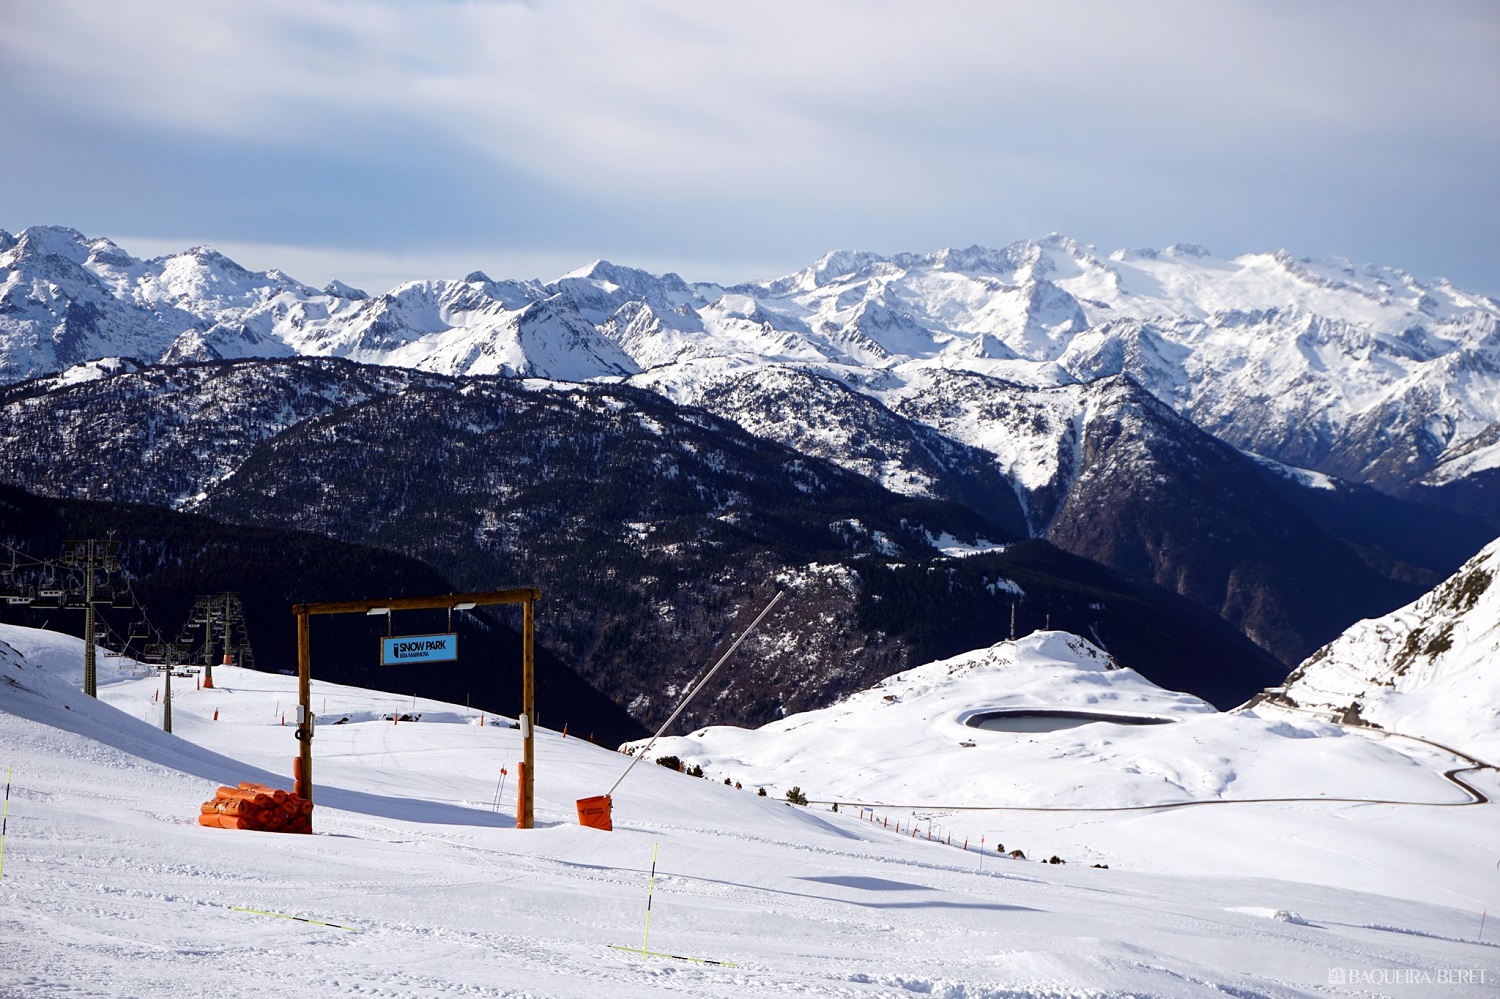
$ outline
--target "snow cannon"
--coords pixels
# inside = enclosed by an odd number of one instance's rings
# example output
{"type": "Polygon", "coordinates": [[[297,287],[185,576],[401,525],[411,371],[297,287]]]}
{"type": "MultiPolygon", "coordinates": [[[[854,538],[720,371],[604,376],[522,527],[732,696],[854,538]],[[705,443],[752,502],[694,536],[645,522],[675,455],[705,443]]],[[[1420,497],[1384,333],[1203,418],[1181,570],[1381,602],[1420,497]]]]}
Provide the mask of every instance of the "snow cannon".
{"type": "Polygon", "coordinates": [[[579,822],[581,826],[606,831],[612,831],[612,797],[608,794],[578,799],[576,803],[579,822]]]}

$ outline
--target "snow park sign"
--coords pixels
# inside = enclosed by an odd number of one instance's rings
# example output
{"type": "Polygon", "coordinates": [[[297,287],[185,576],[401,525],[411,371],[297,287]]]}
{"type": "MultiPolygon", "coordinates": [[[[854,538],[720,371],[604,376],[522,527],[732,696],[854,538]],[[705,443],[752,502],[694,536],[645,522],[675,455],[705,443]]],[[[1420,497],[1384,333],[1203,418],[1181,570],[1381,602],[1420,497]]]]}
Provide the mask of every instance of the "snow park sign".
{"type": "Polygon", "coordinates": [[[457,633],[408,636],[390,636],[381,638],[381,665],[391,665],[417,663],[457,662],[457,633]]]}

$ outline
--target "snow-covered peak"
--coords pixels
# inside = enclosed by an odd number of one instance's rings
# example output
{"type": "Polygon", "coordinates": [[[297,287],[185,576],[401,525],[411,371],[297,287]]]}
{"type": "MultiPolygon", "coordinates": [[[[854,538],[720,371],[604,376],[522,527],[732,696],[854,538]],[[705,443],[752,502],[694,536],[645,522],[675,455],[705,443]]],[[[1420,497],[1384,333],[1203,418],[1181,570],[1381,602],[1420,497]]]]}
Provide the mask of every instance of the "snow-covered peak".
{"type": "Polygon", "coordinates": [[[335,279],[328,282],[323,289],[323,293],[331,297],[352,300],[362,300],[370,298],[369,293],[363,290],[349,285],[339,280],[335,279]]]}
{"type": "Polygon", "coordinates": [[[1376,725],[1388,731],[1426,738],[1478,755],[1492,764],[1500,760],[1500,579],[1500,543],[1499,539],[1486,547],[1450,578],[1413,603],[1381,618],[1360,622],[1306,660],[1291,675],[1280,696],[1296,706],[1376,725]]]}
{"type": "Polygon", "coordinates": [[[278,293],[292,292],[302,297],[316,296],[318,292],[276,270],[253,272],[212,248],[200,246],[181,253],[156,258],[146,262],[149,272],[140,283],[141,294],[145,300],[170,302],[174,304],[190,303],[190,310],[202,314],[206,312],[221,318],[224,309],[251,307],[278,293]]]}
{"type": "Polygon", "coordinates": [[[80,266],[89,258],[91,248],[89,239],[75,229],[61,226],[30,226],[21,232],[7,252],[13,253],[16,259],[54,257],[69,261],[80,266]]]}

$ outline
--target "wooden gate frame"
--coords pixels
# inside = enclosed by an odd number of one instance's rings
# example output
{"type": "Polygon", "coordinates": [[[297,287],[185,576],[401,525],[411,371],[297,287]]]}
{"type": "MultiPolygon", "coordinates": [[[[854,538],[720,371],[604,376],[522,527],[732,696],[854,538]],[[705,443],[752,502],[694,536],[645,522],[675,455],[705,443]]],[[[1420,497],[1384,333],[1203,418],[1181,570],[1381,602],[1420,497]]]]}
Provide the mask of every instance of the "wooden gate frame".
{"type": "Polygon", "coordinates": [[[534,829],[534,734],[535,704],[534,605],[540,598],[540,590],[535,588],[515,588],[505,590],[432,596],[295,604],[291,609],[297,620],[297,644],[299,687],[299,706],[295,736],[300,744],[298,785],[305,800],[312,801],[312,741],[315,721],[310,702],[310,616],[314,614],[389,613],[399,610],[437,609],[470,609],[476,606],[519,603],[523,605],[523,703],[519,723],[523,741],[523,757],[520,776],[522,805],[517,816],[517,828],[534,829]]]}

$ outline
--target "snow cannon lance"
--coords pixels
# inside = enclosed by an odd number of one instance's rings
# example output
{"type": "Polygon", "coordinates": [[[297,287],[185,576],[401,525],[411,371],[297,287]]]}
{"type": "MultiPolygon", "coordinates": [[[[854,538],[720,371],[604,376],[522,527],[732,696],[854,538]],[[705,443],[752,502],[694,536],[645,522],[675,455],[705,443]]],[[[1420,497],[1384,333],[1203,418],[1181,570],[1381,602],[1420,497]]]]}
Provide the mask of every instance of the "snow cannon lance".
{"type": "Polygon", "coordinates": [[[634,756],[625,770],[605,794],[579,799],[576,803],[580,826],[612,831],[612,795],[641,758],[645,757],[651,748],[696,695],[700,692],[727,661],[738,647],[754,630],[784,596],[784,591],[778,591],[755,619],[736,639],[708,673],[697,683],[691,686],[677,707],[647,743],[634,756]]]}

